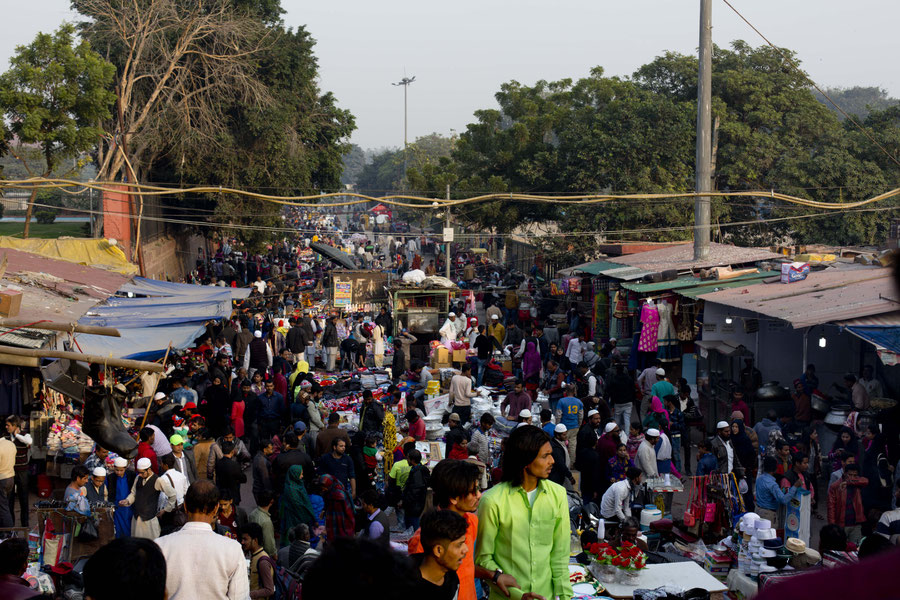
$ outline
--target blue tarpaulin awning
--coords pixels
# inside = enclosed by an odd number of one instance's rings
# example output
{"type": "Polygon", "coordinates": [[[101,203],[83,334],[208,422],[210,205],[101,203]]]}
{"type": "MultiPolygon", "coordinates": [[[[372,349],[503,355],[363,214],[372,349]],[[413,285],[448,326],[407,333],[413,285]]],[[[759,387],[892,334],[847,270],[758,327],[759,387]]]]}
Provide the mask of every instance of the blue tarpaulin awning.
{"type": "Polygon", "coordinates": [[[173,350],[190,347],[195,339],[207,331],[204,324],[189,324],[185,325],[162,327],[119,328],[121,338],[88,334],[78,334],[76,338],[80,349],[83,353],[139,360],[154,361],[164,356],[171,341],[173,350]]]}
{"type": "Polygon", "coordinates": [[[79,324],[124,328],[155,327],[183,323],[204,322],[229,316],[231,309],[231,300],[222,301],[210,301],[171,303],[161,303],[150,305],[142,303],[136,305],[128,304],[113,306],[99,305],[92,308],[79,320],[79,324]]]}
{"type": "Polygon", "coordinates": [[[146,296],[173,296],[180,295],[201,296],[224,292],[228,291],[233,299],[243,299],[249,296],[251,290],[247,288],[236,288],[209,286],[169,282],[138,277],[134,277],[133,283],[124,285],[117,291],[124,294],[129,293],[146,296]]]}
{"type": "Polygon", "coordinates": [[[869,342],[878,347],[900,354],[900,326],[850,326],[847,330],[864,340],[869,342]]]}

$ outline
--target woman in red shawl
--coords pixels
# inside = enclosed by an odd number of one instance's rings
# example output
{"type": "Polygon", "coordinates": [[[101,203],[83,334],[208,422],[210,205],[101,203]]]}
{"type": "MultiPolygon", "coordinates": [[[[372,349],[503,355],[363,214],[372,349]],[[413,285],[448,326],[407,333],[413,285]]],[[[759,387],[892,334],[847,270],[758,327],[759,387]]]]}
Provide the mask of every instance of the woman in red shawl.
{"type": "Polygon", "coordinates": [[[319,482],[322,489],[322,496],[325,506],[325,528],[327,539],[333,541],[341,537],[353,537],[355,533],[355,514],[352,499],[341,483],[331,475],[326,474],[320,477],[319,482]]]}

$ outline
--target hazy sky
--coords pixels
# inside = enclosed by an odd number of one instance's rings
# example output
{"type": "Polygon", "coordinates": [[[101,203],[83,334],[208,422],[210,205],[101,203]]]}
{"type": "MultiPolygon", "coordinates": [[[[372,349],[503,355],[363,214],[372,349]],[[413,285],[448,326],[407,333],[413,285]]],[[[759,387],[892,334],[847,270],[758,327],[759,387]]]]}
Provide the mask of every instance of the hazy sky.
{"type": "MultiPolygon", "coordinates": [[[[666,50],[694,53],[698,42],[699,1],[695,0],[516,0],[457,0],[450,2],[399,0],[340,0],[320,1],[282,0],[287,26],[305,25],[315,39],[322,89],[334,92],[342,107],[350,109],[358,121],[352,140],[364,148],[403,145],[403,91],[390,85],[406,75],[417,77],[409,89],[409,140],[434,131],[449,136],[452,130],[463,131],[477,109],[496,106],[493,96],[503,82],[514,79],[528,85],[539,79],[580,78],[600,64],[609,75],[627,75],[666,50]]],[[[899,45],[895,27],[900,18],[900,4],[883,0],[816,0],[735,0],[731,2],[774,43],[797,51],[805,69],[822,86],[878,85],[900,98],[900,73],[895,64],[899,45]]],[[[30,0],[5,11],[0,26],[0,64],[5,66],[16,45],[30,42],[38,31],[49,31],[71,16],[68,0],[30,0]]],[[[713,41],[720,46],[741,38],[756,46],[764,43],[720,0],[713,0],[713,41]]]]}

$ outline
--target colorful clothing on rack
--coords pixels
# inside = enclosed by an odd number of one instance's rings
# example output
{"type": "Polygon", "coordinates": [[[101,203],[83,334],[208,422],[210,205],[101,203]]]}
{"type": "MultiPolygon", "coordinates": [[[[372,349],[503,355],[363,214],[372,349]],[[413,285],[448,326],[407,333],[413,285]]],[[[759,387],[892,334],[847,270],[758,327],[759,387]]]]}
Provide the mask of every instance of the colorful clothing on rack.
{"type": "Polygon", "coordinates": [[[658,333],[660,325],[660,314],[656,306],[651,303],[645,303],[641,310],[640,322],[643,324],[640,336],[638,350],[644,352],[653,352],[657,351],[658,345],[658,333]]]}
{"type": "Polygon", "coordinates": [[[620,290],[615,293],[614,300],[614,305],[613,316],[618,319],[626,319],[629,315],[627,297],[626,293],[620,290]]]}
{"type": "Polygon", "coordinates": [[[681,350],[672,316],[674,306],[664,300],[657,303],[657,312],[659,319],[659,325],[657,333],[657,338],[658,346],[657,353],[657,358],[664,362],[671,362],[680,360],[681,356],[681,350]]]}

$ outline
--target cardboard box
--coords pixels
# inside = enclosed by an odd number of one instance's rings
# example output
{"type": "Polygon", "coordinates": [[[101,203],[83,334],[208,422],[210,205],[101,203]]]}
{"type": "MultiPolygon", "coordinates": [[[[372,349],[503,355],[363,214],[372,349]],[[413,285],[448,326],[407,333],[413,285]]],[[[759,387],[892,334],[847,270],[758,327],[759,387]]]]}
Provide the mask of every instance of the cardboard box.
{"type": "Polygon", "coordinates": [[[0,291],[0,314],[4,317],[14,317],[18,315],[20,309],[22,297],[22,292],[8,289],[0,291]]]}
{"type": "Polygon", "coordinates": [[[452,362],[466,362],[467,358],[467,354],[466,350],[454,350],[452,354],[452,362]]]}
{"type": "Polygon", "coordinates": [[[435,362],[440,363],[450,363],[450,354],[447,348],[440,346],[435,349],[433,354],[433,358],[435,362]]]}
{"type": "Polygon", "coordinates": [[[504,361],[501,363],[501,367],[502,371],[510,373],[512,372],[512,361],[510,360],[508,361],[504,361]]]}
{"type": "Polygon", "coordinates": [[[781,266],[781,283],[792,283],[806,279],[810,271],[809,263],[794,262],[792,263],[783,263],[781,266]]]}

